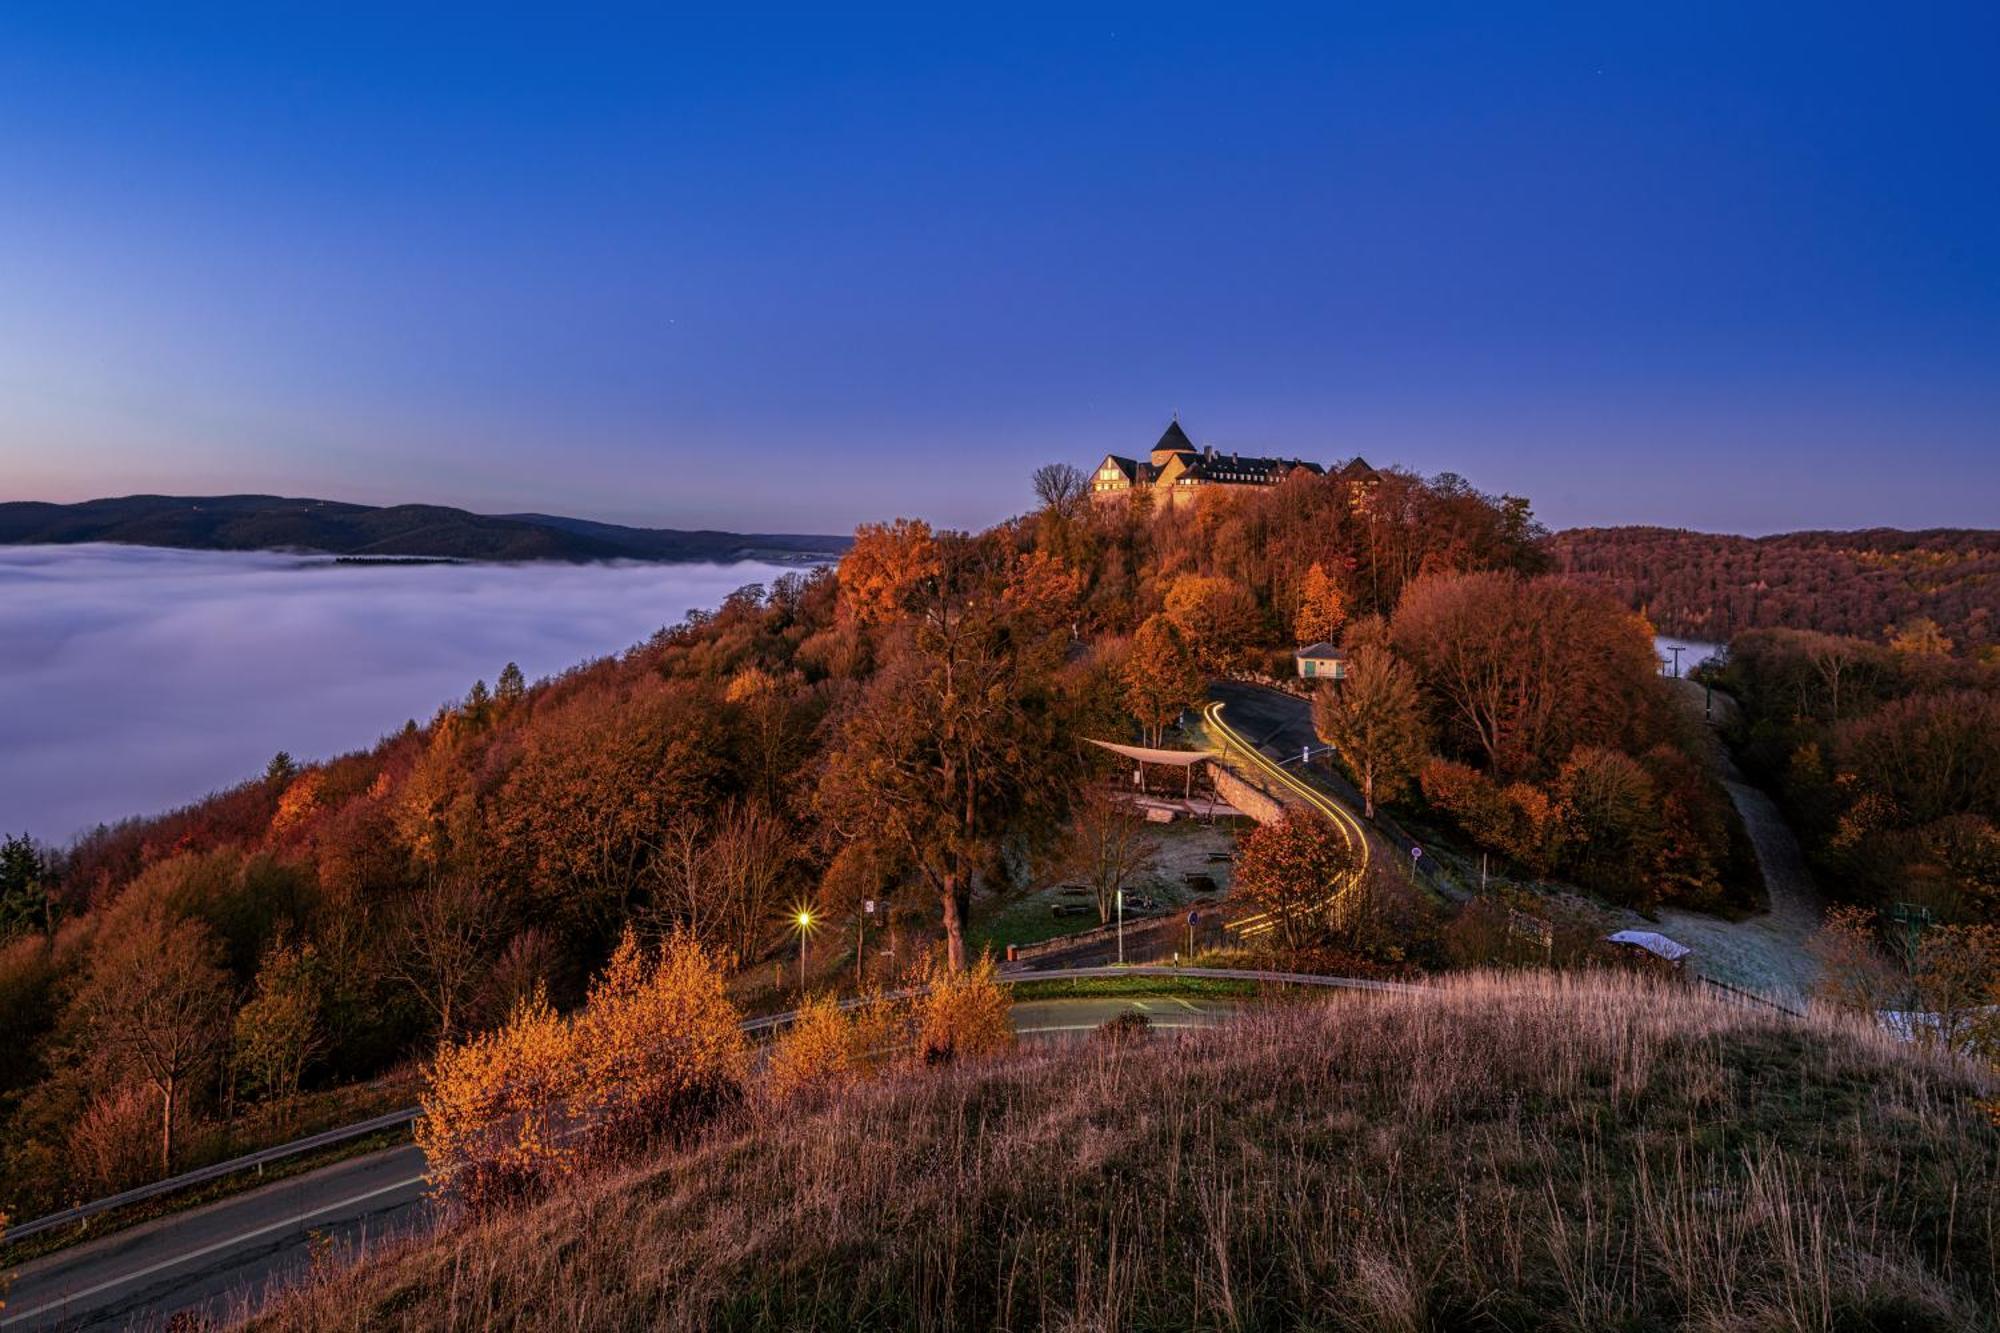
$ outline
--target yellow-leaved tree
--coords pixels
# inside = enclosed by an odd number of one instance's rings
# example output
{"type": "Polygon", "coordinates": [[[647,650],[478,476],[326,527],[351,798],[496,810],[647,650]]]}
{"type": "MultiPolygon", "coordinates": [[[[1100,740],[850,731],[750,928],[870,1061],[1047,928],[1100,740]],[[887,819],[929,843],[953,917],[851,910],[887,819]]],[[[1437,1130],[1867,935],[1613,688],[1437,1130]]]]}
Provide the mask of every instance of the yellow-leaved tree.
{"type": "Polygon", "coordinates": [[[578,1015],[557,1015],[539,989],[497,1030],[441,1046],[432,1063],[416,1132],[434,1188],[478,1210],[544,1184],[592,1157],[612,1156],[706,1122],[741,1099],[748,1058],[740,1014],[726,996],[718,958],[690,936],[678,933],[650,953],[628,932],[578,1015]]]}

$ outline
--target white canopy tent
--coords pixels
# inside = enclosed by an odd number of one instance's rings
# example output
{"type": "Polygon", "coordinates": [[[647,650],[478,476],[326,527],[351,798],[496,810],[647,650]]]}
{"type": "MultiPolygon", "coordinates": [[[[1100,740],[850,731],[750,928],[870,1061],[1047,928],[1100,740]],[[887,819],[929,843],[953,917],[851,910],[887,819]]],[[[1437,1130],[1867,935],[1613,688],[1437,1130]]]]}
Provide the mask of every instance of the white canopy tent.
{"type": "Polygon", "coordinates": [[[1084,737],[1089,743],[1134,761],[1141,765],[1151,764],[1182,769],[1184,773],[1184,788],[1191,795],[1192,773],[1195,767],[1214,758],[1209,751],[1168,750],[1128,745],[1084,737]]]}

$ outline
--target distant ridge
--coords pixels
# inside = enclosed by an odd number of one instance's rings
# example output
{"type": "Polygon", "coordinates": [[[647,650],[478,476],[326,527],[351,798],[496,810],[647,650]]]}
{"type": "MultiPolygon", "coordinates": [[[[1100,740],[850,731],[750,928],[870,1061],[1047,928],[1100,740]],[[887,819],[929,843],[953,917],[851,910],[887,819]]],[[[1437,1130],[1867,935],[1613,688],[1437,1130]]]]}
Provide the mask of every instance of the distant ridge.
{"type": "Polygon", "coordinates": [[[0,502],[0,545],[105,542],[186,549],[307,551],[339,555],[426,557],[486,561],[590,561],[622,559],[656,562],[810,562],[837,557],[850,542],[833,535],[763,534],[638,528],[542,514],[482,515],[444,506],[408,505],[381,507],[315,499],[254,495],[195,497],[137,495],[63,504],[30,501],[0,502]]]}

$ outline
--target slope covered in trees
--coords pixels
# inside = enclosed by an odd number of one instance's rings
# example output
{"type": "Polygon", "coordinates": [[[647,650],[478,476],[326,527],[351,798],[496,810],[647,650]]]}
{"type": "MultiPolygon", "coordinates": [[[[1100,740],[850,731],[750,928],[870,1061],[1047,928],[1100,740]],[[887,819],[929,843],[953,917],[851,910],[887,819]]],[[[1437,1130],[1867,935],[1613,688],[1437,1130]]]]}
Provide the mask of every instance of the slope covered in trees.
{"type": "Polygon", "coordinates": [[[1573,579],[1607,589],[1665,633],[1724,643],[1743,630],[1769,628],[1808,630],[1881,641],[1916,619],[1932,621],[1962,655],[1975,656],[2000,642],[2000,532],[1974,530],[1802,532],[1755,538],[1651,527],[1570,529],[1553,535],[1547,546],[1556,570],[1573,579]]]}
{"type": "Polygon", "coordinates": [[[1838,897],[1887,914],[1908,903],[1940,922],[2000,925],[2000,666],[1970,662],[1907,641],[1897,649],[1857,639],[1793,630],[1758,630],[1737,635],[1715,679],[1741,703],[1735,737],[1746,764],[1778,792],[1823,880],[1838,897]]]}
{"type": "Polygon", "coordinates": [[[282,1120],[302,1091],[336,1089],[487,1029],[535,994],[572,1007],[628,928],[653,941],[677,930],[744,966],[783,946],[795,906],[838,919],[863,898],[889,903],[891,925],[962,965],[968,924],[1060,846],[1097,754],[1082,737],[1155,734],[1200,697],[1209,673],[1275,672],[1302,632],[1376,643],[1409,674],[1378,693],[1390,709],[1415,710],[1422,737],[1384,735],[1377,798],[1413,793],[1410,756],[1445,755],[1477,806],[1491,788],[1508,823],[1482,835],[1513,838],[1517,810],[1532,816],[1521,846],[1628,846],[1653,859],[1638,884],[1656,894],[1669,848],[1715,858],[1712,797],[1661,719],[1642,627],[1608,600],[1551,582],[1526,502],[1392,471],[1295,479],[1154,516],[1142,503],[1094,508],[1070,485],[1051,485],[1038,511],[979,534],[936,532],[917,520],[863,526],[842,563],[751,588],[621,654],[532,685],[511,667],[429,721],[323,765],[274,761],[266,775],[173,814],[105,829],[64,850],[9,843],[0,863],[0,1025],[15,1038],[0,1055],[0,1207],[25,1216],[61,1199],[102,1193],[218,1152],[247,1114],[282,1120]]]}

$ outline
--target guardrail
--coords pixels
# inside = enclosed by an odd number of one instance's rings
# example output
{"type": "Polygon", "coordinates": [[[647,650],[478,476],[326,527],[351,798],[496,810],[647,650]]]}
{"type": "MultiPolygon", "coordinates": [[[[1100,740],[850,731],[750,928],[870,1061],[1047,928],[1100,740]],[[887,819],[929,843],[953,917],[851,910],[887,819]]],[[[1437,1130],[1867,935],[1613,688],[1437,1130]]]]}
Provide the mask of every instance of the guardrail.
{"type": "Polygon", "coordinates": [[[112,1210],[145,1201],[292,1157],[412,1123],[421,1112],[414,1107],[386,1113],[368,1120],[322,1132],[197,1169],[44,1216],[6,1229],[0,1236],[0,1242],[9,1243],[112,1210]]]}
{"type": "Polygon", "coordinates": [[[1766,996],[1705,976],[1698,975],[1697,979],[1710,987],[1723,992],[1740,1001],[1768,1008],[1794,1018],[1805,1018],[1805,1013],[1782,1004],[1766,996]]]}

